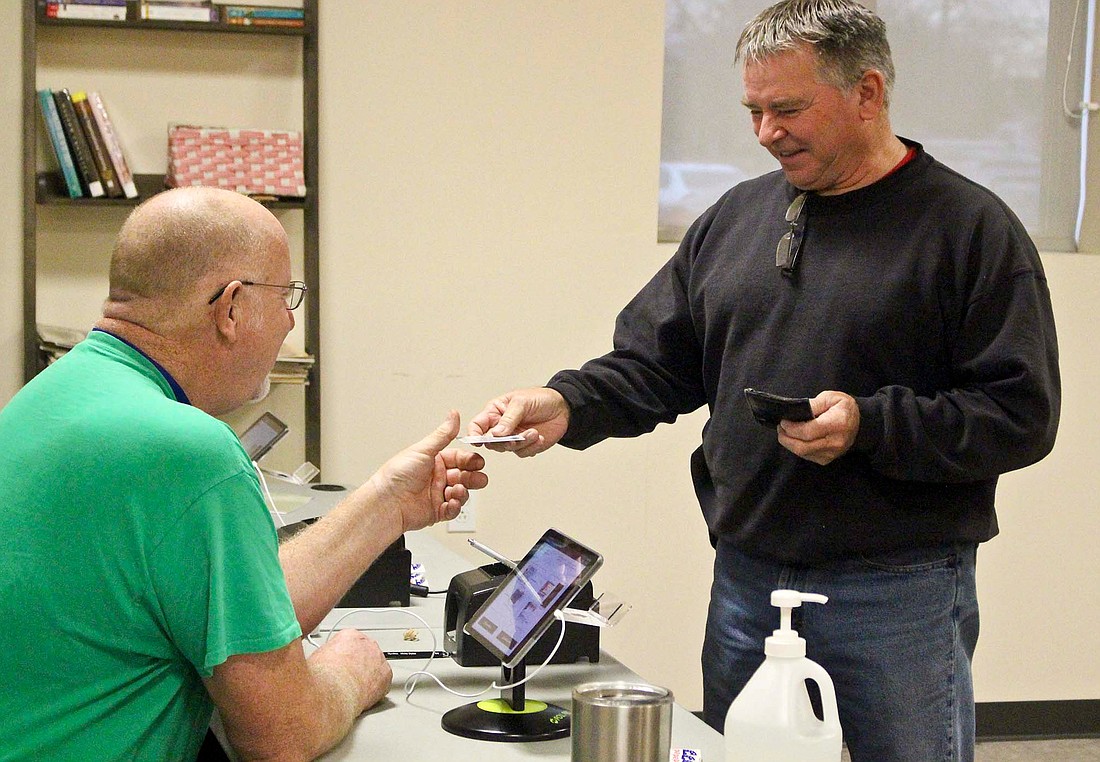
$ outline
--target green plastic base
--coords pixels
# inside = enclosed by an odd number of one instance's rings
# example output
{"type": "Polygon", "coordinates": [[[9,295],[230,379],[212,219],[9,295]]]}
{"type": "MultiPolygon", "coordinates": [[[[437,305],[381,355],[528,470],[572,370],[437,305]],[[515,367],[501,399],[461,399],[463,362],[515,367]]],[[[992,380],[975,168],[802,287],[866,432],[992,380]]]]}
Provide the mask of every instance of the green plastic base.
{"type": "Polygon", "coordinates": [[[445,713],[441,722],[443,728],[453,734],[472,739],[501,742],[522,742],[550,740],[569,736],[570,731],[570,716],[568,711],[558,706],[528,699],[523,710],[515,710],[502,698],[463,705],[445,713]]]}

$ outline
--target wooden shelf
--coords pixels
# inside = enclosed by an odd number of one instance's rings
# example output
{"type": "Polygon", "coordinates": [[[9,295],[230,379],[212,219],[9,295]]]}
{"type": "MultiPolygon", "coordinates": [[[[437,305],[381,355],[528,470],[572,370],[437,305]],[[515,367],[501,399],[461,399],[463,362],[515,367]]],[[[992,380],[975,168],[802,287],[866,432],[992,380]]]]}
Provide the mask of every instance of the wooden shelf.
{"type": "MultiPolygon", "coordinates": [[[[116,206],[133,207],[150,197],[166,189],[165,176],[157,174],[139,174],[133,176],[139,195],[134,198],[110,198],[104,197],[94,198],[84,197],[72,198],[67,193],[63,178],[60,172],[38,172],[36,176],[36,203],[40,205],[78,206],[97,207],[116,206]]],[[[305,209],[306,202],[304,198],[282,198],[271,200],[261,197],[255,199],[269,209],[305,209]]]]}
{"type": "MultiPolygon", "coordinates": [[[[208,22],[153,21],[138,19],[138,3],[128,3],[126,21],[46,18],[44,0],[21,0],[23,4],[23,87],[23,258],[24,378],[28,381],[44,367],[37,334],[38,269],[40,224],[54,224],[42,213],[47,207],[73,209],[80,215],[95,215],[112,208],[125,210],[165,189],[164,174],[138,174],[133,177],[139,193],[138,198],[70,198],[54,163],[39,164],[40,119],[37,92],[40,45],[46,47],[78,34],[81,28],[100,30],[120,29],[124,34],[112,38],[111,44],[125,46],[131,38],[140,45],[148,43],[138,36],[166,31],[189,34],[226,36],[216,44],[232,49],[232,34],[301,39],[302,125],[306,197],[260,202],[273,210],[286,209],[302,210],[302,276],[311,292],[316,295],[319,283],[318,92],[318,0],[304,0],[305,22],[303,27],[242,25],[208,22]],[[39,36],[48,29],[53,33],[39,36]]],[[[318,298],[307,299],[304,309],[304,350],[314,361],[307,369],[304,384],[304,425],[305,459],[321,467],[320,314],[318,298]]],[[[89,58],[81,67],[92,73],[98,69],[130,71],[116,59],[105,64],[89,58]]],[[[180,43],[170,36],[158,36],[169,48],[180,43]]],[[[240,49],[257,47],[240,40],[240,49]]],[[[271,48],[287,48],[272,41],[271,48]]],[[[161,125],[149,125],[149,129],[162,129],[161,125]]],[[[129,95],[140,100],[140,91],[129,95]]],[[[159,76],[173,76],[159,71],[159,76]]]]}
{"type": "Polygon", "coordinates": [[[37,23],[42,26],[99,27],[148,31],[155,30],[179,31],[207,33],[254,34],[292,36],[305,36],[310,34],[309,9],[306,9],[307,15],[305,26],[299,27],[229,24],[218,22],[199,22],[144,20],[137,17],[137,5],[132,3],[127,6],[128,18],[124,21],[118,21],[91,19],[62,19],[47,17],[40,6],[37,16],[37,23]]]}

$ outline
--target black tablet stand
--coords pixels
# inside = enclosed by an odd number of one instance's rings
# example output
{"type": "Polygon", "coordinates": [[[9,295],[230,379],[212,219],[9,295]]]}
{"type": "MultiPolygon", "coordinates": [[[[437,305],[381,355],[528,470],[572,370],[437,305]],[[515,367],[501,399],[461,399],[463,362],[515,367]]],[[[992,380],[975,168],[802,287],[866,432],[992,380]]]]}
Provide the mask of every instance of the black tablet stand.
{"type": "Polygon", "coordinates": [[[452,734],[473,739],[500,742],[520,742],[548,740],[569,736],[570,730],[570,714],[565,708],[525,698],[526,662],[522,660],[512,668],[502,665],[502,685],[510,687],[501,688],[501,697],[462,705],[445,713],[442,718],[442,727],[452,734]]]}

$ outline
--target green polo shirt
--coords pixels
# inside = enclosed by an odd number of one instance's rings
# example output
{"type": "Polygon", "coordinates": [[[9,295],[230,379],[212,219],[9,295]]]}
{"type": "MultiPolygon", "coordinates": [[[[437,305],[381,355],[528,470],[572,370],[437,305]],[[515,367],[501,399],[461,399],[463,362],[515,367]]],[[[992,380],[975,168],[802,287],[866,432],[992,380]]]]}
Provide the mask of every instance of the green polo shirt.
{"type": "Polygon", "coordinates": [[[166,372],[135,348],[108,333],[96,332],[23,388],[0,413],[0,620],[5,628],[0,649],[0,759],[145,760],[194,760],[213,708],[201,679],[232,655],[268,651],[287,645],[301,634],[278,561],[276,533],[249,460],[229,426],[191,406],[166,372]]]}

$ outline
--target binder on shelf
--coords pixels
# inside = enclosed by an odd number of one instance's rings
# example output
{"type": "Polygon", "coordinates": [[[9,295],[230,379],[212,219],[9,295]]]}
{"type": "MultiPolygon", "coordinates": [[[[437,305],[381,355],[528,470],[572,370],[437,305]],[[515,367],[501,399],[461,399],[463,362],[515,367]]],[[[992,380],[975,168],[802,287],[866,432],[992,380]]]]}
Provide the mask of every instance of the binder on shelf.
{"type": "Polygon", "coordinates": [[[135,198],[139,195],[130,169],[117,134],[99,92],[93,91],[88,94],[88,98],[97,126],[105,144],[118,180],[118,184],[126,198],[135,198]]]}
{"type": "Polygon", "coordinates": [[[103,138],[100,133],[90,104],[85,93],[81,91],[74,91],[71,96],[74,109],[89,146],[96,169],[103,187],[105,196],[111,198],[121,197],[123,193],[117,179],[110,156],[103,138]]]}
{"type": "Polygon", "coordinates": [[[91,197],[103,197],[104,193],[87,141],[79,124],[69,91],[65,89],[52,91],[62,125],[83,187],[91,197]]]}
{"type": "Polygon", "coordinates": [[[59,163],[69,197],[76,198],[83,196],[83,192],[77,172],[64,132],[52,93],[49,89],[37,90],[40,106],[46,126],[49,139],[59,163]]]}

